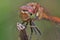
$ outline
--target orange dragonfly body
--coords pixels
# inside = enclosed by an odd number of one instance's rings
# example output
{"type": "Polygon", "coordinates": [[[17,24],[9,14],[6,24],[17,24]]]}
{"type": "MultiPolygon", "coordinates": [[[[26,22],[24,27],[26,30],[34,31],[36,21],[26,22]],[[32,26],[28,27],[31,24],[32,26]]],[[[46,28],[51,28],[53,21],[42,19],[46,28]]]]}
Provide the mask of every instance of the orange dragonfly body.
{"type": "Polygon", "coordinates": [[[52,21],[56,23],[60,23],[60,18],[59,17],[51,16],[46,14],[42,14],[42,19],[46,19],[50,21],[52,21]]]}
{"type": "MultiPolygon", "coordinates": [[[[46,19],[53,22],[58,23],[60,23],[60,18],[58,17],[53,16],[49,15],[46,14],[48,13],[44,11],[46,11],[39,3],[35,3],[31,2],[33,3],[29,3],[25,6],[28,7],[29,7],[29,6],[33,8],[25,8],[23,9],[26,10],[28,9],[28,11],[34,14],[37,14],[35,15],[39,18],[37,19],[46,19]]],[[[21,16],[23,21],[28,21],[29,17],[29,14],[23,13],[21,11],[21,16]]]]}
{"type": "Polygon", "coordinates": [[[53,16],[47,14],[47,12],[44,12],[47,11],[39,3],[29,3],[27,5],[23,6],[20,9],[21,11],[20,15],[23,22],[21,23],[24,24],[26,22],[26,25],[25,26],[27,26],[28,22],[31,27],[30,28],[31,29],[31,36],[33,32],[33,29],[35,31],[36,34],[38,32],[41,35],[41,33],[40,30],[35,26],[34,22],[36,20],[46,19],[47,20],[55,22],[55,23],[60,23],[60,18],[53,16]],[[34,15],[35,14],[34,18],[31,18],[31,15],[30,14],[34,15]],[[35,30],[35,29],[37,29],[35,30]],[[36,32],[36,31],[38,31],[36,32]]]}
{"type": "Polygon", "coordinates": [[[58,17],[53,16],[49,15],[46,14],[48,13],[44,11],[46,11],[40,4],[36,3],[29,3],[26,5],[28,5],[34,8],[37,14],[38,14],[37,17],[38,15],[38,19],[46,19],[50,21],[57,22],[55,23],[60,23],[60,18],[58,17]],[[36,11],[36,10],[37,10],[38,11],[36,11]],[[37,12],[38,12],[39,13],[37,13],[37,12]]]}

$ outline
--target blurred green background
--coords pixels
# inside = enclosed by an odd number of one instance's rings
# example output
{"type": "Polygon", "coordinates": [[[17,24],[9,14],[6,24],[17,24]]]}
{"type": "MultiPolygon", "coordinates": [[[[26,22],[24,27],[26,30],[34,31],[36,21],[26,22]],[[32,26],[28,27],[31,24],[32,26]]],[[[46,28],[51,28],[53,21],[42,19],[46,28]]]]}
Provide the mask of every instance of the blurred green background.
{"type": "MultiPolygon", "coordinates": [[[[37,2],[41,4],[43,6],[47,8],[52,16],[55,16],[60,17],[60,0],[0,0],[0,40],[18,40],[18,33],[16,27],[16,23],[18,20],[17,16],[18,18],[18,10],[20,6],[30,2],[37,2]]],[[[60,26],[59,26],[52,22],[50,21],[42,20],[40,21],[36,21],[36,24],[40,29],[42,33],[41,38],[40,36],[40,40],[60,40],[60,26]]],[[[32,39],[34,40],[34,38],[32,39]]]]}

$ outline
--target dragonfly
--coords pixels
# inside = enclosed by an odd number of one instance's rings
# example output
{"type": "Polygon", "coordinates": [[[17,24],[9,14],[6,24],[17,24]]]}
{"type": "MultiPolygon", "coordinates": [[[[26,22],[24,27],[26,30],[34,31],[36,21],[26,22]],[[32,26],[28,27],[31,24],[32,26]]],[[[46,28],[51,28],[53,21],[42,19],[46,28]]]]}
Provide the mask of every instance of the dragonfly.
{"type": "MultiPolygon", "coordinates": [[[[21,22],[22,25],[25,24],[25,28],[27,28],[28,23],[30,26],[31,31],[31,35],[33,34],[33,30],[37,35],[38,32],[41,36],[41,31],[39,30],[34,22],[36,20],[48,20],[54,22],[58,24],[60,24],[60,18],[58,17],[52,16],[47,14],[47,13],[44,8],[45,7],[43,7],[38,3],[37,3],[31,2],[33,3],[29,3],[20,7],[19,10],[20,8],[20,16],[22,20],[22,24],[21,22]]],[[[31,36],[30,35],[30,40],[31,40],[31,36]]]]}
{"type": "Polygon", "coordinates": [[[60,18],[58,17],[52,16],[47,14],[47,13],[44,8],[45,7],[43,7],[38,3],[29,3],[26,5],[28,5],[34,8],[36,10],[33,10],[37,13],[38,19],[45,19],[56,23],[60,24],[60,18]],[[39,11],[36,11],[37,10],[39,11]]]}

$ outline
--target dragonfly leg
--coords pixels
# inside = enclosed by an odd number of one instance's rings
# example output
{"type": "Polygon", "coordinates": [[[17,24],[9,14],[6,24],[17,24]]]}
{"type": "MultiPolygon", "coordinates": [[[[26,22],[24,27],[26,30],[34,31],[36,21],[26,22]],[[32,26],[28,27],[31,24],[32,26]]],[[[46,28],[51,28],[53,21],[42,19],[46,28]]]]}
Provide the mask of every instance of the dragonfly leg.
{"type": "Polygon", "coordinates": [[[41,36],[41,34],[40,30],[36,27],[33,21],[31,21],[31,26],[37,35],[37,31],[41,36]]]}
{"type": "Polygon", "coordinates": [[[27,21],[23,21],[22,23],[25,27],[26,28],[27,28],[28,22],[27,21]],[[25,25],[25,23],[26,23],[26,24],[25,25]]]}
{"type": "Polygon", "coordinates": [[[36,27],[35,26],[36,30],[39,32],[40,36],[41,34],[40,30],[36,27]]]}
{"type": "Polygon", "coordinates": [[[31,28],[33,28],[33,30],[35,33],[36,35],[37,33],[37,40],[39,40],[39,38],[41,34],[40,30],[36,27],[33,21],[31,21],[31,28]]]}
{"type": "Polygon", "coordinates": [[[37,34],[35,27],[35,25],[31,19],[30,21],[30,27],[33,28],[34,32],[37,34]]]}
{"type": "Polygon", "coordinates": [[[33,28],[31,27],[30,26],[31,32],[29,40],[31,40],[33,32],[33,28]]]}

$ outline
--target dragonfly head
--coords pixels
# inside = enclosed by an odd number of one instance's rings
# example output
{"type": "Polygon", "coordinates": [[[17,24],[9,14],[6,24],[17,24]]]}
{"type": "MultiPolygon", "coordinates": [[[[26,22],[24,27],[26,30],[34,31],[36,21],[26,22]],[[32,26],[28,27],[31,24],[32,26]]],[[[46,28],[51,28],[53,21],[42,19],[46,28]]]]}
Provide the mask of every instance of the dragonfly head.
{"type": "Polygon", "coordinates": [[[41,17],[40,12],[43,12],[42,9],[41,5],[38,3],[28,3],[28,4],[20,7],[21,13],[22,13],[25,15],[22,17],[26,19],[27,18],[28,20],[29,14],[37,14],[38,11],[38,15],[40,18],[40,15],[41,17]]]}

